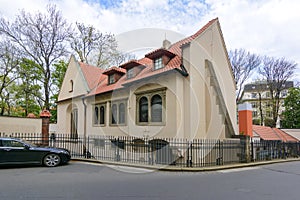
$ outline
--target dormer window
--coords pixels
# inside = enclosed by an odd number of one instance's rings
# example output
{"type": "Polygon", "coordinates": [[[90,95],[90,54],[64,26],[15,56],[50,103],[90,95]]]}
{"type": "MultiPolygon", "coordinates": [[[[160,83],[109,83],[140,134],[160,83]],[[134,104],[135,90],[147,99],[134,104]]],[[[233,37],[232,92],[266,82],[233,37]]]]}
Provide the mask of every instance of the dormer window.
{"type": "Polygon", "coordinates": [[[126,73],[127,77],[127,79],[129,79],[133,78],[139,74],[146,66],[140,63],[136,60],[130,60],[130,61],[119,66],[121,68],[127,71],[126,73]]]}
{"type": "Polygon", "coordinates": [[[103,74],[108,76],[108,84],[113,84],[115,83],[126,73],[124,69],[116,67],[112,67],[108,69],[103,72],[103,74]]]}
{"type": "Polygon", "coordinates": [[[153,60],[153,70],[157,70],[162,68],[166,66],[169,62],[170,60],[176,56],[175,54],[163,48],[159,49],[158,49],[145,55],[145,57],[150,59],[153,60]]]}
{"type": "Polygon", "coordinates": [[[160,69],[164,67],[163,62],[163,61],[162,57],[155,59],[154,62],[154,70],[160,69]]]}
{"type": "Polygon", "coordinates": [[[114,74],[110,74],[112,75],[109,75],[108,79],[109,77],[109,84],[113,84],[115,81],[115,79],[114,74]]]}

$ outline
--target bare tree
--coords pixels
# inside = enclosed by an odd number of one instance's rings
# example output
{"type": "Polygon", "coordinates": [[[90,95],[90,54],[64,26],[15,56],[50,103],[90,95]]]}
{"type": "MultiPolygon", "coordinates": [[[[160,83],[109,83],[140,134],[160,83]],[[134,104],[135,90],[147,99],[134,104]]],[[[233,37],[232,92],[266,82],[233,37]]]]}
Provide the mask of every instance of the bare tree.
{"type": "Polygon", "coordinates": [[[241,101],[243,88],[245,83],[249,78],[257,67],[260,65],[261,61],[261,57],[255,54],[250,53],[243,49],[236,49],[233,51],[229,51],[229,56],[231,63],[236,83],[237,90],[236,95],[236,102],[238,103],[241,101]]]}
{"type": "MultiPolygon", "coordinates": [[[[3,115],[5,111],[5,107],[9,106],[8,104],[10,95],[9,93],[10,85],[13,84],[16,79],[18,79],[17,70],[18,72],[19,58],[18,53],[16,48],[8,41],[3,40],[5,41],[0,42],[0,98],[1,108],[0,115],[3,115]]],[[[9,108],[8,111],[9,113],[9,108]]]]}
{"type": "Polygon", "coordinates": [[[262,96],[265,91],[266,85],[266,81],[262,80],[256,80],[258,81],[254,81],[256,82],[252,84],[252,91],[256,92],[258,95],[258,105],[255,106],[258,106],[259,111],[260,121],[259,125],[264,125],[264,120],[263,105],[263,101],[262,103],[263,99],[262,96]]]}
{"type": "Polygon", "coordinates": [[[265,56],[263,59],[263,65],[260,67],[259,72],[267,82],[270,93],[272,110],[273,122],[273,126],[276,126],[276,122],[277,122],[280,105],[280,95],[281,91],[285,88],[285,84],[288,79],[292,78],[293,75],[297,65],[294,61],[290,61],[285,59],[286,58],[277,58],[265,56]]]}
{"type": "Polygon", "coordinates": [[[76,23],[76,31],[72,34],[71,41],[71,47],[77,54],[82,62],[88,63],[96,66],[102,68],[106,68],[111,62],[115,57],[117,50],[117,42],[112,34],[104,34],[99,31],[92,26],[87,26],[81,23],[76,23]]]}
{"type": "Polygon", "coordinates": [[[74,32],[71,37],[71,48],[75,51],[79,58],[81,62],[84,62],[89,64],[94,65],[100,68],[107,68],[113,65],[118,66],[122,63],[131,59],[135,59],[135,56],[121,52],[117,50],[117,42],[113,34],[106,34],[102,33],[91,25],[87,26],[81,23],[76,22],[76,28],[74,32]]]}
{"type": "Polygon", "coordinates": [[[70,35],[70,27],[62,16],[61,12],[57,10],[55,6],[51,5],[47,5],[47,13],[36,12],[35,16],[22,10],[13,23],[11,23],[3,18],[0,19],[0,33],[7,38],[18,47],[18,50],[26,57],[37,63],[43,73],[40,80],[43,85],[44,99],[44,107],[49,110],[50,104],[51,78],[52,69],[51,68],[52,63],[57,60],[66,55],[67,51],[67,44],[66,42],[70,35]]]}
{"type": "Polygon", "coordinates": [[[95,46],[95,42],[99,39],[100,39],[100,33],[92,26],[85,26],[84,24],[76,22],[76,28],[72,35],[71,36],[71,47],[77,54],[78,55],[81,62],[89,63],[89,56],[95,46]]]}

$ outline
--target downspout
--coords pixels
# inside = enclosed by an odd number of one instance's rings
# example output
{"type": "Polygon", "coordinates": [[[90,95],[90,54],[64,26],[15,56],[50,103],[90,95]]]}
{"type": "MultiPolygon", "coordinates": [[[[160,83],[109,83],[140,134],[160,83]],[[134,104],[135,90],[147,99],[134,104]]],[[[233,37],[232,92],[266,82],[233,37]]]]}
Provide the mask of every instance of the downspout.
{"type": "Polygon", "coordinates": [[[186,69],[182,63],[180,66],[181,69],[175,68],[175,70],[179,72],[179,73],[185,77],[187,77],[189,75],[186,69]]]}
{"type": "Polygon", "coordinates": [[[88,154],[87,151],[88,153],[86,146],[87,148],[86,131],[86,111],[87,105],[86,105],[84,97],[81,99],[84,107],[84,113],[83,128],[83,136],[84,134],[83,142],[84,146],[83,147],[83,153],[86,159],[88,154]]]}

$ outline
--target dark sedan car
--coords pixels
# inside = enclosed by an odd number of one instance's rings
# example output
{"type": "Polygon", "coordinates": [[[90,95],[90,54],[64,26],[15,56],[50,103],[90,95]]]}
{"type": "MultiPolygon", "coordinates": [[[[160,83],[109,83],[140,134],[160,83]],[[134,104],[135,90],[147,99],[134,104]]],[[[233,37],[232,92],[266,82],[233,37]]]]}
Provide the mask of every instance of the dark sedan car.
{"type": "Polygon", "coordinates": [[[24,140],[13,138],[0,138],[0,165],[4,165],[11,164],[9,165],[22,164],[42,164],[48,167],[54,167],[68,162],[71,157],[69,151],[65,149],[46,147],[39,147],[24,140]]]}

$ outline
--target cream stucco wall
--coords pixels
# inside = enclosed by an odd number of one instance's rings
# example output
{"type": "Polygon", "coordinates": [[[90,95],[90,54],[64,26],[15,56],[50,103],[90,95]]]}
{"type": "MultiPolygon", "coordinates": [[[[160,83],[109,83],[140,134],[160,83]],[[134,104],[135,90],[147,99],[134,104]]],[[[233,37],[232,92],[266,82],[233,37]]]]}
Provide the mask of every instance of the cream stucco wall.
{"type": "Polygon", "coordinates": [[[167,137],[174,138],[176,137],[181,138],[183,134],[182,124],[182,101],[177,97],[181,98],[183,96],[178,94],[178,90],[181,90],[180,93],[182,94],[182,89],[181,84],[177,84],[177,81],[182,81],[181,75],[174,71],[166,75],[153,79],[149,81],[136,84],[124,90],[118,90],[111,93],[88,98],[87,101],[87,133],[93,135],[97,134],[102,135],[116,135],[121,136],[128,135],[138,137],[167,137]],[[166,120],[164,125],[137,125],[136,120],[136,103],[137,99],[136,93],[164,89],[165,89],[166,95],[165,99],[166,101],[165,116],[166,120]],[[111,101],[117,101],[120,100],[125,100],[127,103],[127,121],[126,125],[111,125],[109,122],[111,101]],[[93,125],[93,105],[100,103],[105,103],[106,107],[106,121],[104,126],[97,125],[93,125]]]}
{"type": "Polygon", "coordinates": [[[190,75],[189,79],[184,80],[187,82],[185,92],[189,94],[185,95],[186,101],[193,105],[193,110],[190,106],[186,106],[185,113],[186,111],[186,123],[189,127],[185,129],[185,132],[196,133],[196,138],[224,138],[226,134],[225,131],[225,116],[221,114],[216,92],[212,86],[209,73],[206,69],[205,60],[208,60],[212,62],[222,94],[224,98],[225,102],[234,131],[230,134],[237,134],[236,115],[235,92],[235,85],[231,71],[231,67],[228,61],[223,39],[217,22],[216,22],[189,44],[185,45],[183,49],[184,66],[188,69],[190,75]]]}
{"type": "Polygon", "coordinates": [[[1,128],[0,132],[3,133],[7,134],[18,133],[41,133],[42,129],[42,119],[38,118],[27,118],[9,117],[5,117],[1,116],[0,119],[0,126],[1,128]]]}

